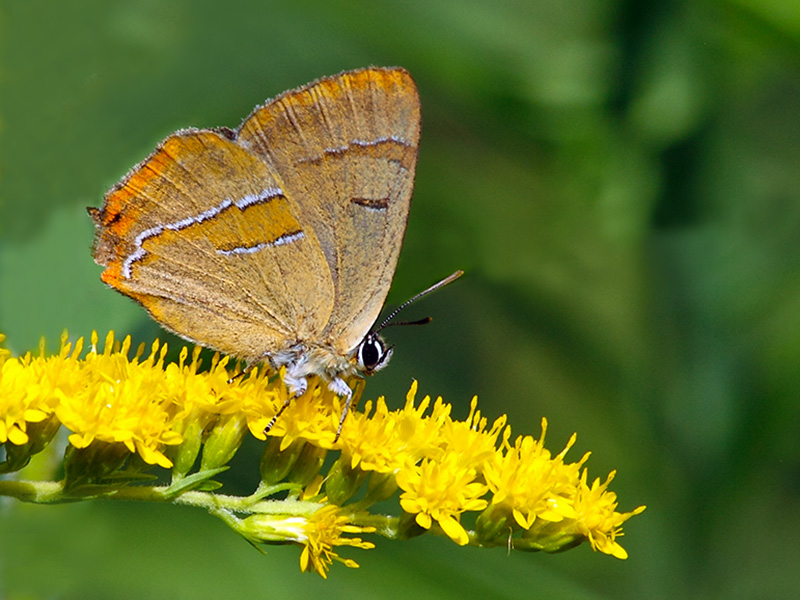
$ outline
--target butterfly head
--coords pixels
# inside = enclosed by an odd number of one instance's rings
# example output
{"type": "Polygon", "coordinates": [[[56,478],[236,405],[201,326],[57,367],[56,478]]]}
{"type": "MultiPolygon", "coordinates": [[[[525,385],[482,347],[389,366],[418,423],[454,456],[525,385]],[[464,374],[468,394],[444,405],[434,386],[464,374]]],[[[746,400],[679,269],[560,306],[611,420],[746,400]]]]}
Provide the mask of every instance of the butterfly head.
{"type": "Polygon", "coordinates": [[[356,349],[355,356],[358,370],[366,375],[370,375],[382,369],[388,364],[393,352],[393,346],[387,344],[377,331],[372,331],[362,341],[356,349]]]}

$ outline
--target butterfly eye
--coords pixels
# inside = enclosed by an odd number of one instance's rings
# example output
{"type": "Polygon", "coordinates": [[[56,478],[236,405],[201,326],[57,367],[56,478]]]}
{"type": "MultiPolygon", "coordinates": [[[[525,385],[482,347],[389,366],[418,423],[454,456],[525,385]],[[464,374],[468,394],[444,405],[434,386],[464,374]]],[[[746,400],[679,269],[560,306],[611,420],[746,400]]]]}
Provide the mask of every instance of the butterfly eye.
{"type": "Polygon", "coordinates": [[[376,333],[370,333],[362,342],[358,349],[357,355],[358,361],[358,368],[366,374],[371,374],[383,368],[388,362],[394,349],[390,346],[387,347],[383,339],[376,333]]]}

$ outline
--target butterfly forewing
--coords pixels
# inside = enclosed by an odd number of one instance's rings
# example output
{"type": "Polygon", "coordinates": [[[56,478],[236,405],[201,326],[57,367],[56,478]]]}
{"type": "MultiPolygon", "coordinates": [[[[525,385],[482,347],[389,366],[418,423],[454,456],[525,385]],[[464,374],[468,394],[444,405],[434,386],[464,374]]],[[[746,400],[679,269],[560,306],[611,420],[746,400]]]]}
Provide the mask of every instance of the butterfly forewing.
{"type": "Polygon", "coordinates": [[[248,360],[264,359],[267,352],[279,350],[284,342],[316,335],[328,323],[333,303],[333,282],[313,230],[302,223],[300,212],[272,167],[225,136],[213,131],[186,130],[170,136],[145,160],[108,193],[102,209],[90,211],[97,226],[94,248],[95,260],[107,267],[101,278],[108,284],[142,303],[158,321],[182,336],[248,360]]]}

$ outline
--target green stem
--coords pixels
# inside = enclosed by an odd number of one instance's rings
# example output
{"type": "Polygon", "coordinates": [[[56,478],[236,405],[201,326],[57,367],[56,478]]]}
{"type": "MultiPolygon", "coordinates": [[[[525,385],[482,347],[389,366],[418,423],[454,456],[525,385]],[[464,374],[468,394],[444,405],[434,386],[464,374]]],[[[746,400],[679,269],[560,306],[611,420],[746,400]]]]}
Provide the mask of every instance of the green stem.
{"type": "Polygon", "coordinates": [[[43,504],[57,503],[70,501],[63,496],[63,486],[62,482],[15,481],[0,480],[0,496],[6,496],[15,498],[22,501],[43,504]]]}
{"type": "Polygon", "coordinates": [[[305,512],[295,505],[301,504],[308,505],[294,500],[276,501],[264,501],[263,499],[279,492],[294,489],[294,484],[280,484],[272,486],[260,485],[254,494],[244,497],[197,491],[186,491],[176,495],[169,486],[126,486],[102,493],[82,496],[65,493],[63,482],[41,481],[18,481],[0,480],[0,496],[12,497],[21,501],[40,504],[49,504],[73,502],[97,498],[157,502],[171,502],[175,504],[198,507],[214,512],[221,510],[236,512],[262,512],[278,514],[291,514],[305,512]]]}

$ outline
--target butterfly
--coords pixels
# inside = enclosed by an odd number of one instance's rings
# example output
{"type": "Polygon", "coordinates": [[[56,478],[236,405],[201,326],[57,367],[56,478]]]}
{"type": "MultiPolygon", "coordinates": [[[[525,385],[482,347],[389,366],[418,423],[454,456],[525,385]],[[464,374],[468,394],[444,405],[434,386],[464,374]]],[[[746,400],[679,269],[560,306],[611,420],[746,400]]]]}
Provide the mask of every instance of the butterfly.
{"type": "MultiPolygon", "coordinates": [[[[87,209],[95,225],[94,260],[105,268],[101,280],[141,304],[159,324],[188,340],[232,355],[251,365],[267,362],[275,369],[285,368],[284,380],[293,398],[306,392],[309,376],[319,376],[334,393],[346,400],[339,430],[353,398],[347,378],[374,373],[386,365],[393,352],[373,325],[382,309],[395,271],[409,213],[420,138],[420,104],[415,82],[402,68],[366,68],[324,78],[282,94],[255,109],[237,129],[183,129],[172,134],[106,194],[102,207],[87,209]]],[[[460,276],[459,271],[423,292],[420,296],[460,276]]]]}

